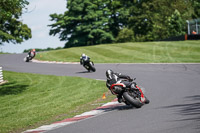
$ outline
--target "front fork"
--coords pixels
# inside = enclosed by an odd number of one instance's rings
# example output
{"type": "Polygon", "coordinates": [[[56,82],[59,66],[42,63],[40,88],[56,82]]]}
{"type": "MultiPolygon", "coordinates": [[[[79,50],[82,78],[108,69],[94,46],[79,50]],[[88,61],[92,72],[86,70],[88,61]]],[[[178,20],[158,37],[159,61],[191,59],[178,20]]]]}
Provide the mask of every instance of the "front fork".
{"type": "Polygon", "coordinates": [[[146,99],[145,99],[142,89],[136,85],[136,86],[139,90],[141,94],[140,99],[141,102],[144,103],[146,99]]]}
{"type": "Polygon", "coordinates": [[[138,89],[131,89],[131,91],[129,87],[127,91],[131,92],[129,91],[133,92],[131,94],[129,93],[132,97],[137,98],[143,103],[145,102],[145,98],[143,92],[140,87],[136,85],[136,88],[138,89]]]}

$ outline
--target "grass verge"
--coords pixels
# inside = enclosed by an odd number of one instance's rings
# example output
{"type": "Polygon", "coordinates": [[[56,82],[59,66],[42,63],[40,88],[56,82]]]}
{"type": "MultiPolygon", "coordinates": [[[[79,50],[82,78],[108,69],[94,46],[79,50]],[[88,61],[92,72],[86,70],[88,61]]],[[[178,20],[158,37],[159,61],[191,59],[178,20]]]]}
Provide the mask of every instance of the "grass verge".
{"type": "Polygon", "coordinates": [[[108,44],[91,46],[79,47],[69,48],[65,49],[39,53],[36,57],[36,59],[43,60],[56,61],[75,62],[79,62],[80,56],[83,52],[84,53],[91,57],[91,61],[92,60],[96,63],[199,63],[200,61],[200,42],[199,40],[197,41],[183,41],[163,42],[165,41],[159,42],[140,42],[130,43],[108,44]]]}
{"type": "Polygon", "coordinates": [[[91,79],[82,78],[76,77],[56,76],[22,73],[4,71],[4,79],[8,81],[8,82],[0,86],[0,102],[1,100],[0,109],[0,132],[4,133],[11,132],[19,132],[23,131],[27,129],[34,128],[44,124],[50,124],[53,122],[67,118],[70,118],[76,115],[89,110],[94,109],[102,103],[110,101],[114,98],[108,91],[103,81],[98,81],[91,79]],[[108,92],[106,100],[102,100],[102,96],[104,92],[108,92]]]}

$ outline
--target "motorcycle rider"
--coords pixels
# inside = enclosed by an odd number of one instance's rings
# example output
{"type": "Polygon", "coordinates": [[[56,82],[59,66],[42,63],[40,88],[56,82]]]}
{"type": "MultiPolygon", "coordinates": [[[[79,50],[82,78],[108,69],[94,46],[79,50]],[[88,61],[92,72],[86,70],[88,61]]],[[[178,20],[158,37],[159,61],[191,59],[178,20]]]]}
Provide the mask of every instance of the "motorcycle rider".
{"type": "Polygon", "coordinates": [[[80,58],[80,64],[84,66],[85,67],[86,62],[89,62],[90,61],[90,57],[83,53],[80,58]]]}
{"type": "Polygon", "coordinates": [[[29,58],[30,56],[32,60],[35,56],[36,54],[36,53],[35,49],[33,49],[28,52],[29,58]]]}
{"type": "MultiPolygon", "coordinates": [[[[109,88],[113,85],[111,84],[122,83],[127,87],[128,87],[132,89],[137,89],[136,87],[136,83],[131,81],[133,81],[132,77],[131,79],[130,76],[121,74],[122,73],[116,73],[109,69],[109,70],[106,71],[106,75],[107,79],[106,85],[109,90],[111,90],[111,88],[109,88]],[[124,79],[126,80],[123,80],[124,79]]],[[[119,104],[120,103],[122,102],[122,94],[118,94],[117,96],[119,104]]],[[[111,92],[113,93],[112,90],[111,92]]]]}

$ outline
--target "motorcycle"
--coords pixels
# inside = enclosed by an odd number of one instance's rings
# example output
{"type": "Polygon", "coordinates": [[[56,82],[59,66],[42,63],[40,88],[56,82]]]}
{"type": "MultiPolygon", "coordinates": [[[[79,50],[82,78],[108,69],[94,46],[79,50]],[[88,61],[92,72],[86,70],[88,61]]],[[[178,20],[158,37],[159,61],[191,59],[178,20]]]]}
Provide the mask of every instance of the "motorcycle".
{"type": "Polygon", "coordinates": [[[29,62],[30,61],[34,58],[34,54],[30,53],[32,54],[28,54],[24,59],[25,62],[29,62]]]}
{"type": "Polygon", "coordinates": [[[86,70],[88,70],[90,72],[91,71],[95,72],[96,70],[95,66],[94,68],[94,63],[92,61],[88,60],[83,60],[83,63],[82,63],[86,70]]]}
{"type": "MultiPolygon", "coordinates": [[[[122,94],[122,102],[123,102],[127,105],[131,105],[137,108],[139,108],[143,106],[144,104],[148,104],[150,102],[148,98],[144,95],[144,90],[140,89],[142,88],[140,87],[134,82],[133,82],[136,79],[134,79],[131,81],[128,81],[131,83],[132,82],[132,86],[133,84],[136,89],[131,89],[134,87],[126,87],[126,85],[122,82],[121,82],[122,80],[117,82],[117,83],[111,85],[110,89],[112,94],[119,96],[118,95],[118,94],[122,94]]],[[[126,80],[127,82],[127,79],[126,80]]]]}

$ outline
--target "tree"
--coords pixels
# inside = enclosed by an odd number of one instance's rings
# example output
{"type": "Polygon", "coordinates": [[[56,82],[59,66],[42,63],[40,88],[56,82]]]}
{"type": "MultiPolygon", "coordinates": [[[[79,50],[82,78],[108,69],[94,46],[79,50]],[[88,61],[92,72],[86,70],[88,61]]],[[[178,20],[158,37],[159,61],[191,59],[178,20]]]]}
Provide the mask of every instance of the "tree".
{"type": "MultiPolygon", "coordinates": [[[[184,23],[187,19],[191,17],[192,13],[192,9],[191,1],[189,0],[178,0],[174,1],[168,0],[162,1],[164,0],[140,0],[135,2],[135,4],[130,7],[130,16],[128,24],[129,27],[133,29],[136,37],[137,42],[137,38],[141,36],[143,39],[143,41],[150,41],[164,39],[169,37],[174,30],[175,29],[169,28],[169,23],[171,23],[172,25],[170,26],[175,27],[176,24],[180,24],[180,20],[184,23]],[[179,12],[178,20],[172,20],[172,14],[174,15],[175,11],[179,12]],[[171,21],[175,21],[177,22],[173,25],[171,21]],[[168,21],[169,17],[171,19],[170,22],[168,21]]],[[[181,27],[177,26],[181,29],[178,29],[183,31],[177,31],[180,33],[184,33],[182,32],[186,30],[185,29],[181,27]]]]}
{"type": "Polygon", "coordinates": [[[114,42],[126,41],[127,36],[133,35],[134,41],[151,41],[165,39],[169,37],[183,34],[186,30],[185,22],[190,19],[196,17],[200,14],[199,10],[200,4],[199,0],[177,0],[173,1],[169,0],[67,0],[67,11],[63,14],[51,14],[51,20],[56,23],[51,24],[50,35],[54,35],[59,34],[60,41],[67,41],[65,47],[78,46],[92,45],[104,43],[110,43],[114,42]],[[127,30],[129,35],[125,36],[127,30]]]}
{"type": "Polygon", "coordinates": [[[134,41],[134,34],[133,30],[126,28],[122,29],[121,29],[116,39],[116,42],[121,42],[119,43],[126,42],[130,42],[134,41]]]}
{"type": "Polygon", "coordinates": [[[120,30],[126,27],[127,27],[129,15],[130,15],[129,11],[129,7],[133,4],[133,1],[131,0],[110,0],[107,6],[109,11],[111,15],[109,17],[108,26],[109,24],[109,29],[112,33],[115,38],[117,37],[119,32],[120,32],[120,30]]]}
{"type": "Polygon", "coordinates": [[[192,16],[194,20],[195,19],[200,17],[200,1],[198,0],[192,0],[192,5],[194,9],[194,12],[192,16]]]}
{"type": "Polygon", "coordinates": [[[93,45],[103,43],[109,43],[113,41],[114,39],[112,34],[109,30],[108,21],[110,15],[111,15],[107,7],[107,5],[109,1],[105,0],[68,0],[67,3],[67,8],[68,10],[63,14],[50,14],[51,20],[57,22],[48,26],[52,27],[51,28],[49,35],[54,35],[59,34],[59,37],[61,41],[67,41],[65,45],[65,47],[78,46],[89,45],[93,45]]]}
{"type": "Polygon", "coordinates": [[[29,40],[27,39],[31,38],[31,29],[25,24],[24,24],[19,20],[21,15],[22,15],[22,11],[25,7],[25,6],[29,4],[26,0],[1,0],[0,3],[0,44],[2,44],[5,42],[10,43],[8,42],[16,43],[20,43],[24,41],[25,40],[29,40]]]}
{"type": "Polygon", "coordinates": [[[167,21],[168,25],[167,26],[169,30],[168,31],[169,36],[175,36],[184,35],[185,33],[185,28],[186,22],[182,20],[181,16],[178,10],[175,10],[173,14],[169,17],[168,17],[167,21]]]}

